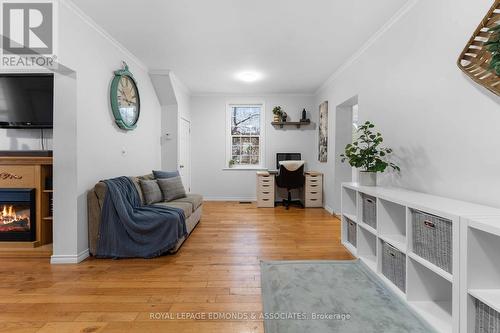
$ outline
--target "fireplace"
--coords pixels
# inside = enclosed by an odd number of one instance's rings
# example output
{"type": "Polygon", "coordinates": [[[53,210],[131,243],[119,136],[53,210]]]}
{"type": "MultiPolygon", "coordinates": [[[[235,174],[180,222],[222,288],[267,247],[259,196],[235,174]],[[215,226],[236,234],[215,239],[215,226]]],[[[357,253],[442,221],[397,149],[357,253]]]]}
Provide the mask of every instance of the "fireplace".
{"type": "Polygon", "coordinates": [[[35,203],[35,189],[16,189],[11,188],[7,189],[0,189],[0,241],[35,241],[36,234],[35,203]]]}

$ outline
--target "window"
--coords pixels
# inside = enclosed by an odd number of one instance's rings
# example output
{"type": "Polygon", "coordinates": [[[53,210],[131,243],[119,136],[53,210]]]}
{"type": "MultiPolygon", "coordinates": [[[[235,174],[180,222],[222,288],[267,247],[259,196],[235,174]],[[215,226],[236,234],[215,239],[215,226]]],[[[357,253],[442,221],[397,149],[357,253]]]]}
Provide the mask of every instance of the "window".
{"type": "Polygon", "coordinates": [[[249,168],[259,168],[263,166],[263,120],[264,116],[263,112],[264,108],[263,104],[229,104],[227,110],[228,135],[227,152],[227,165],[231,164],[235,167],[249,168]]]}

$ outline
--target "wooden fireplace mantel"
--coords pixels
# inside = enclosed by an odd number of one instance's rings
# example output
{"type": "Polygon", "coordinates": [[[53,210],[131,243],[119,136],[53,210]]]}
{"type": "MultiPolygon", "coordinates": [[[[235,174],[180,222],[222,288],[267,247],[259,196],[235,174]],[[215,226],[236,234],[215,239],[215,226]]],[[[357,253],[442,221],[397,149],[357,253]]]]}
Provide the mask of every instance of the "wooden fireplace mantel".
{"type": "Polygon", "coordinates": [[[53,220],[50,211],[50,197],[52,190],[45,187],[47,177],[52,177],[52,172],[53,158],[46,156],[0,156],[0,188],[35,188],[36,212],[36,238],[34,242],[0,242],[0,249],[32,248],[52,243],[52,226],[53,220]]]}

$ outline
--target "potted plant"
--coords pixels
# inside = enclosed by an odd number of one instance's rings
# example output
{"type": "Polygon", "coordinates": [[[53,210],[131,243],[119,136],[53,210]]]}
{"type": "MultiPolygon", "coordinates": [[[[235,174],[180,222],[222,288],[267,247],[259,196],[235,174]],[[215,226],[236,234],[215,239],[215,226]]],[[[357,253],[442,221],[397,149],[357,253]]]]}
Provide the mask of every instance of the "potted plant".
{"type": "Polygon", "coordinates": [[[273,122],[280,122],[283,114],[283,110],[281,106],[275,106],[272,111],[274,116],[273,122]]]}
{"type": "Polygon", "coordinates": [[[391,148],[381,147],[383,140],[381,133],[373,133],[375,126],[372,122],[367,121],[357,129],[358,136],[352,144],[348,144],[345,148],[345,153],[340,155],[342,162],[348,161],[351,166],[360,169],[359,179],[360,185],[369,186],[376,186],[376,178],[377,172],[384,172],[388,166],[389,167],[396,171],[400,171],[400,167],[388,160],[388,156],[393,152],[391,148]]]}
{"type": "Polygon", "coordinates": [[[231,159],[230,161],[229,159],[228,166],[229,168],[233,168],[236,163],[237,162],[233,159],[231,159]]]}

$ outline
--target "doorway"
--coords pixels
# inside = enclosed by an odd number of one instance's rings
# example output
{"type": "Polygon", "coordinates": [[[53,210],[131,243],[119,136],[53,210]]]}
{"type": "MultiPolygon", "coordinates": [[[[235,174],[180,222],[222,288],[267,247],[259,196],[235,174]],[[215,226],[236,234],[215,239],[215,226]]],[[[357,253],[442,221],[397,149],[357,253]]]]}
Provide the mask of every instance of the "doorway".
{"type": "Polygon", "coordinates": [[[191,146],[190,144],[191,140],[190,136],[191,130],[191,125],[190,121],[186,119],[181,117],[180,120],[179,143],[179,172],[182,179],[183,184],[187,192],[191,192],[191,164],[190,151],[191,146]]]}
{"type": "Polygon", "coordinates": [[[345,182],[357,182],[357,171],[347,163],[342,163],[340,155],[344,152],[346,145],[353,142],[353,138],[358,126],[358,97],[355,96],[336,107],[335,118],[335,156],[334,179],[334,205],[333,209],[336,214],[340,213],[341,209],[341,184],[345,182]]]}

